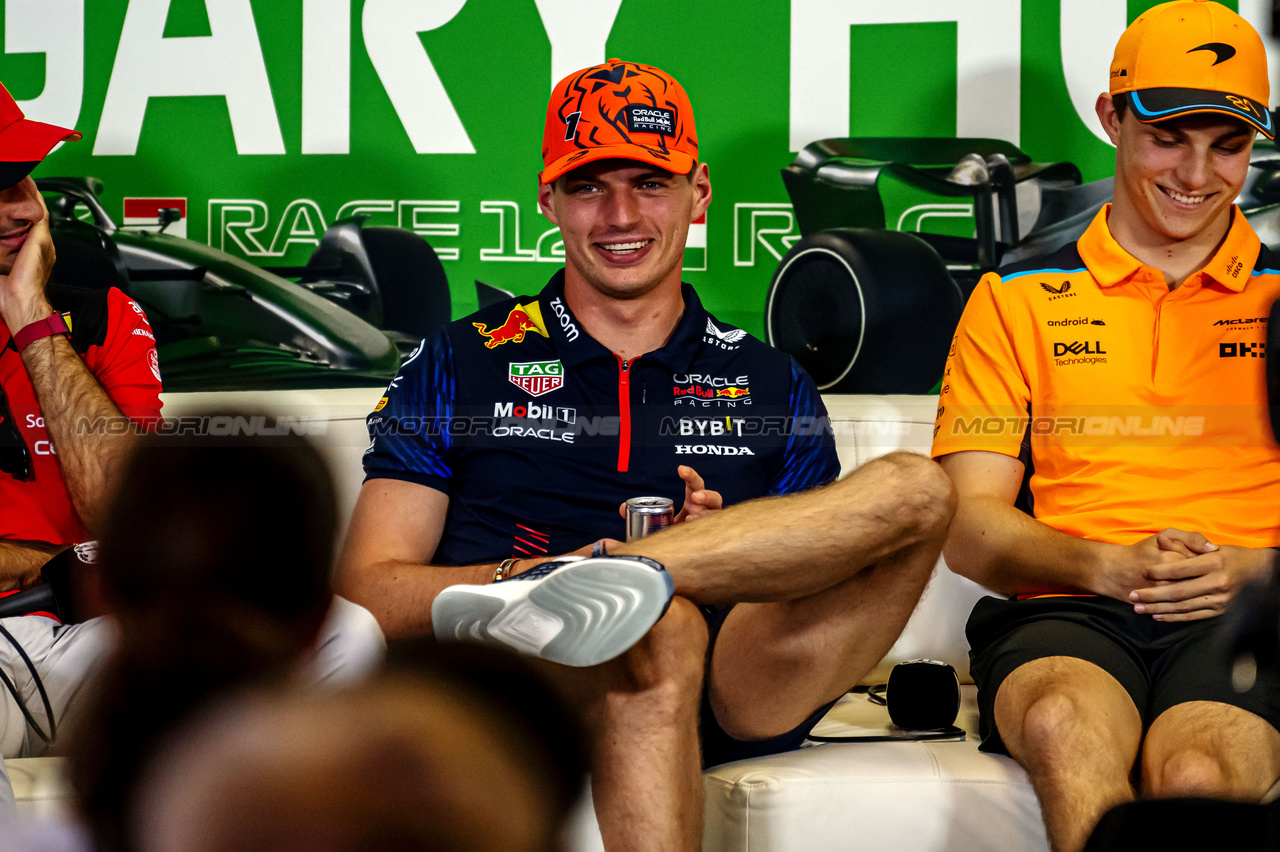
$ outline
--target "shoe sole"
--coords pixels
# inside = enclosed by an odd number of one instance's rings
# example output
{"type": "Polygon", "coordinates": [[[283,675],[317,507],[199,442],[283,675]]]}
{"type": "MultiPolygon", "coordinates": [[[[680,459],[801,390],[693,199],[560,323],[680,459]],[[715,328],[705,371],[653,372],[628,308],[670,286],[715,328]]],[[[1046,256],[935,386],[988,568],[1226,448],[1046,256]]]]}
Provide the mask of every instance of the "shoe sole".
{"type": "Polygon", "coordinates": [[[638,562],[594,559],[562,566],[542,580],[524,597],[511,601],[487,592],[491,587],[452,587],[441,592],[433,603],[432,614],[435,635],[440,640],[494,642],[520,652],[565,665],[587,668],[615,658],[636,644],[664,614],[674,590],[669,573],[638,562]]]}

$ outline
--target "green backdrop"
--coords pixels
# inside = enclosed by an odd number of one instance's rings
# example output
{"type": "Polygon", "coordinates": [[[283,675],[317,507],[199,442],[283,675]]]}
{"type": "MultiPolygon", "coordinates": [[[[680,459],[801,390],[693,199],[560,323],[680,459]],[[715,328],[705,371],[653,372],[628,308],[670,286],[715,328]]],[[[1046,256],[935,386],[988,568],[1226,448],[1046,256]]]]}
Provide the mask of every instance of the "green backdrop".
{"type": "Polygon", "coordinates": [[[186,234],[270,266],[302,264],[325,225],[354,212],[370,212],[374,223],[410,226],[427,237],[445,259],[457,317],[475,308],[474,279],[524,293],[537,291],[556,266],[556,238],[534,204],[542,118],[555,61],[577,67],[612,55],[659,65],[680,79],[691,95],[714,189],[704,247],[686,252],[686,276],[719,316],[759,334],[767,284],[795,229],[778,171],[791,160],[807,126],[826,126],[825,135],[952,135],[978,127],[1013,128],[1019,145],[1037,160],[1074,160],[1089,180],[1110,174],[1114,152],[1091,131],[1068,93],[1073,73],[1093,94],[1105,87],[1110,49],[1120,28],[1151,3],[1128,0],[1018,0],[302,0],[6,0],[0,78],[34,118],[75,124],[86,137],[53,153],[36,174],[92,175],[104,179],[107,212],[123,218],[125,198],[186,198],[186,234]],[[847,99],[848,128],[828,127],[844,105],[815,107],[802,121],[792,115],[797,84],[805,92],[847,99]]]}

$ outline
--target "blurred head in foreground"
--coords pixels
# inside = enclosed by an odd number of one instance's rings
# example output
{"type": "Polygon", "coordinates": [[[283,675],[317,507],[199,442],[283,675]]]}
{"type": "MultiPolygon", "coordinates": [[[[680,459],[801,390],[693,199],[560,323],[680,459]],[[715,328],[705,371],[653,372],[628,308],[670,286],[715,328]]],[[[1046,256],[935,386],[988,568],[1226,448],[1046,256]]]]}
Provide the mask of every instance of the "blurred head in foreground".
{"type": "Polygon", "coordinates": [[[444,678],[397,674],[356,690],[320,695],[297,692],[253,692],[240,697],[200,721],[157,760],[141,788],[135,826],[139,852],[352,852],[359,850],[437,850],[454,852],[544,852],[556,849],[565,811],[546,763],[526,747],[526,732],[476,692],[444,678]]]}
{"type": "Polygon", "coordinates": [[[74,716],[68,752],[70,773],[80,809],[101,849],[129,848],[124,819],[139,774],[165,734],[211,700],[246,683],[286,676],[314,641],[330,601],[329,574],[333,552],[334,497],[326,466],[317,452],[300,436],[148,436],[141,438],[125,470],[100,541],[97,584],[99,598],[118,618],[120,639],[85,706],[74,716]]]}

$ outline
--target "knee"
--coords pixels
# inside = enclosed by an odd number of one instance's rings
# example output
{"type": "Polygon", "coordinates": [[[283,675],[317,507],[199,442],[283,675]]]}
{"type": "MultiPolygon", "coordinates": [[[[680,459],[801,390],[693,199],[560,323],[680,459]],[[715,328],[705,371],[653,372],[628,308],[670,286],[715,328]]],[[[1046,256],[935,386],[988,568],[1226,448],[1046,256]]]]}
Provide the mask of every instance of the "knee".
{"type": "Polygon", "coordinates": [[[1190,747],[1179,749],[1144,767],[1143,778],[1144,793],[1154,797],[1218,796],[1226,791],[1226,773],[1221,763],[1210,754],[1201,749],[1190,747]]]}
{"type": "Polygon", "coordinates": [[[708,633],[705,621],[698,607],[687,599],[678,596],[673,599],[667,612],[644,638],[618,660],[623,689],[632,693],[644,692],[661,699],[665,696],[673,702],[682,703],[690,696],[698,696],[702,686],[708,642],[708,633]]]}
{"type": "Polygon", "coordinates": [[[922,539],[941,538],[945,535],[956,510],[958,496],[950,478],[937,463],[921,455],[905,452],[894,452],[877,459],[885,469],[885,474],[895,494],[899,495],[911,517],[912,524],[918,531],[922,539]]]}
{"type": "Polygon", "coordinates": [[[1080,709],[1074,696],[1061,691],[1050,690],[1035,698],[1028,706],[1022,718],[1021,733],[1021,750],[1027,759],[1038,765],[1048,767],[1062,762],[1069,754],[1073,743],[1079,742],[1080,727],[1082,720],[1080,709]]]}

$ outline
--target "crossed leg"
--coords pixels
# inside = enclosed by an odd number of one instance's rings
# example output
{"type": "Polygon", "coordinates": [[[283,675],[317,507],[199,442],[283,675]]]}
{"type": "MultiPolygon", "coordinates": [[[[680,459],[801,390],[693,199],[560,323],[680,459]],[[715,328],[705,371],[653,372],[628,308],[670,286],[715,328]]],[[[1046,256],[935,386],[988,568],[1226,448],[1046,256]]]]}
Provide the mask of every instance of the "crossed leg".
{"type": "Polygon", "coordinates": [[[742,739],[766,738],[792,729],[821,705],[839,696],[872,668],[898,637],[936,563],[954,508],[954,491],[942,468],[922,457],[898,452],[871,462],[832,485],[795,495],[751,501],[618,549],[618,553],[639,553],[663,563],[674,578],[677,594],[666,616],[633,648],[608,664],[576,671],[548,664],[548,673],[585,712],[595,738],[592,795],[608,850],[698,850],[701,844],[702,786],[697,727],[707,642],[707,628],[695,604],[740,602],[723,625],[711,665],[712,705],[728,733],[742,739]]]}
{"type": "Polygon", "coordinates": [[[678,593],[700,603],[738,602],[721,629],[708,672],[711,703],[719,724],[734,738],[747,740],[773,737],[795,728],[818,707],[840,696],[874,667],[901,633],[936,563],[954,508],[953,489],[940,467],[921,456],[897,452],[872,461],[832,485],[780,500],[756,500],[643,543],[643,552],[668,566],[678,593]]]}
{"type": "Polygon", "coordinates": [[[591,735],[592,796],[605,847],[610,852],[693,852],[701,848],[703,809],[702,782],[698,738],[698,717],[708,632],[700,611],[687,600],[676,597],[665,615],[638,644],[616,659],[594,667],[579,669],[548,663],[537,664],[572,705],[579,708],[591,735]]]}

